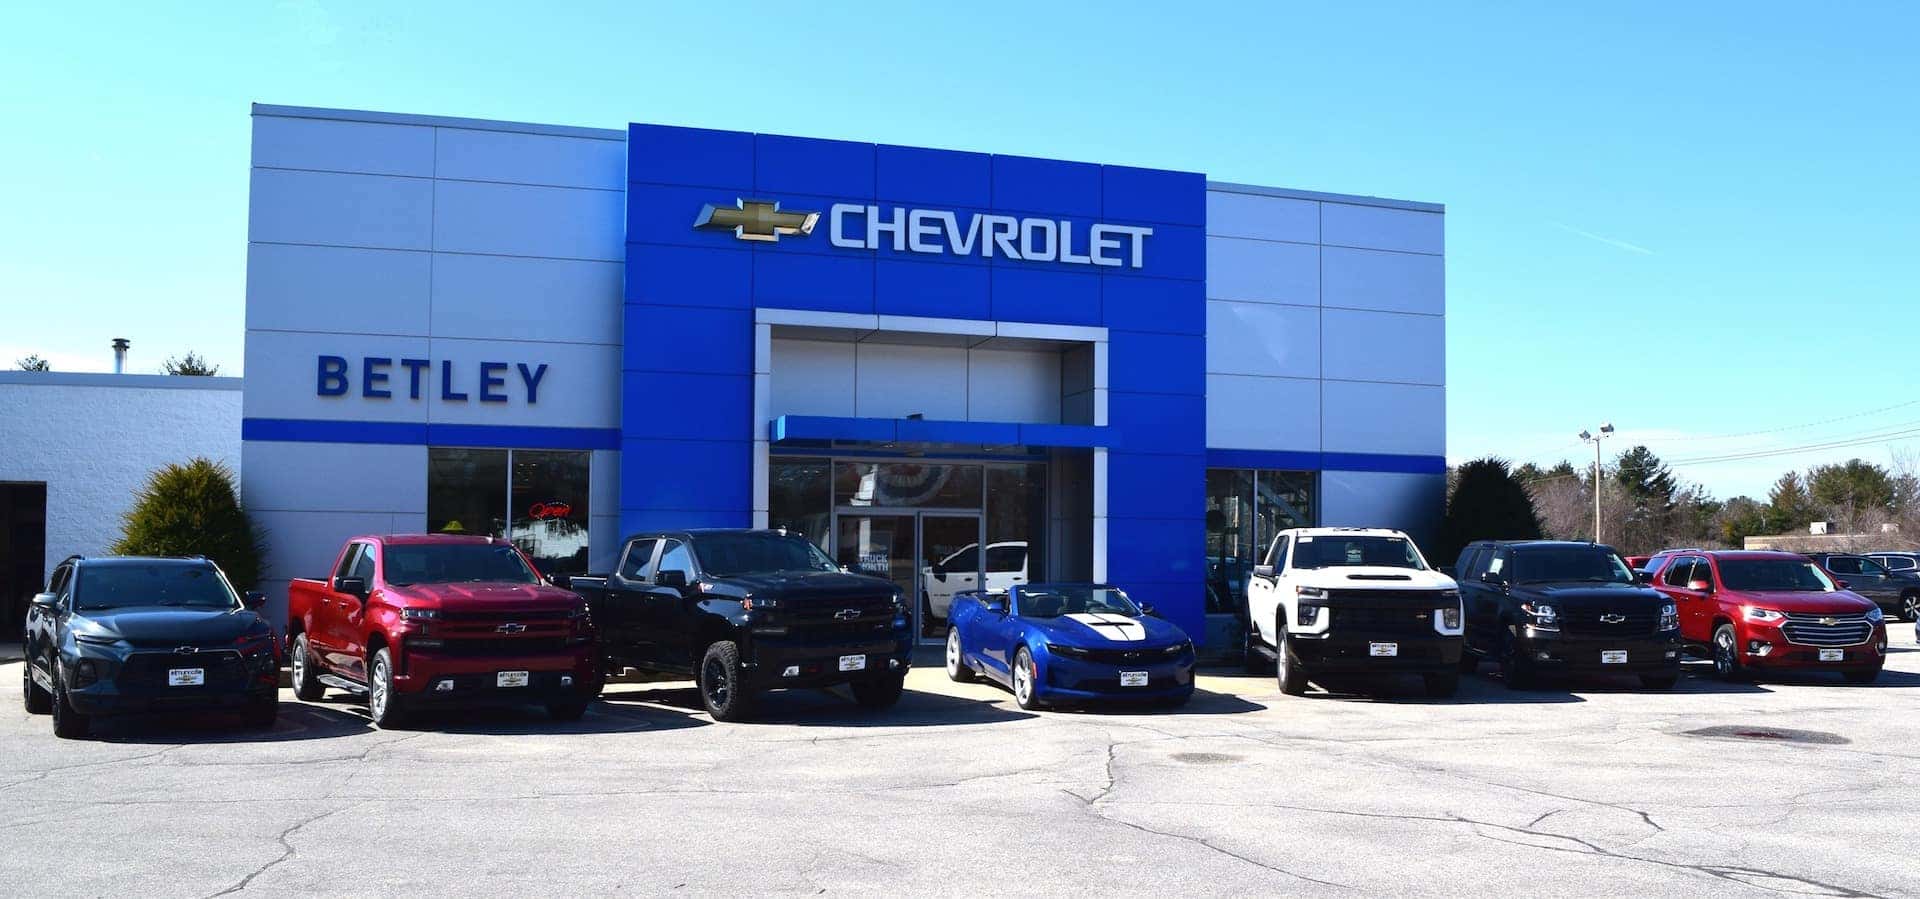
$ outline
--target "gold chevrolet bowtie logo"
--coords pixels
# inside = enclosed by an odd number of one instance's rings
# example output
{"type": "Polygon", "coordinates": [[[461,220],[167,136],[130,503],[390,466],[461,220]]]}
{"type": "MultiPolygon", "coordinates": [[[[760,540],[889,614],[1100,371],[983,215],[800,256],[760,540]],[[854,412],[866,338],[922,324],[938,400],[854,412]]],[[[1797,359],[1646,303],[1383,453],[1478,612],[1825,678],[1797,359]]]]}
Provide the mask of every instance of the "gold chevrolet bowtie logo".
{"type": "Polygon", "coordinates": [[[737,238],[747,240],[777,242],[781,236],[809,236],[819,217],[819,212],[782,211],[777,202],[740,199],[731,207],[708,204],[703,207],[694,224],[696,229],[731,229],[737,238]]]}

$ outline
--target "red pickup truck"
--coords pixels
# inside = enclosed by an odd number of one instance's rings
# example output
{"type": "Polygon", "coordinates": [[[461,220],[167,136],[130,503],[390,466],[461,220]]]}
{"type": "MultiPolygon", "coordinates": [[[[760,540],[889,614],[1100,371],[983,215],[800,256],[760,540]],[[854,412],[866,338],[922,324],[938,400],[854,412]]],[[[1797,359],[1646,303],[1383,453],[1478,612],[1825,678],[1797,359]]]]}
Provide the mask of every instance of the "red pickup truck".
{"type": "Polygon", "coordinates": [[[515,545],[496,538],[448,535],[354,536],[345,543],[328,578],[292,580],[289,590],[288,663],[296,697],[307,702],[321,699],[328,687],[365,695],[373,721],[383,728],[403,726],[409,711],[431,704],[538,703],[557,721],[580,718],[603,686],[595,629],[582,599],[573,592],[547,584],[515,545]]]}

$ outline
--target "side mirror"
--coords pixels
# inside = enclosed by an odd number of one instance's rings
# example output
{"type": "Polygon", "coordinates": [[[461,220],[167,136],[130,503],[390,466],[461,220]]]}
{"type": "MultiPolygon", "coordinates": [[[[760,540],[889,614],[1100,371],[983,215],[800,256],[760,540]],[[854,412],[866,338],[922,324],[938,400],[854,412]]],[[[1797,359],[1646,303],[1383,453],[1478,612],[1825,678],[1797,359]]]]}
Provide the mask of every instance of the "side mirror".
{"type": "Polygon", "coordinates": [[[1687,589],[1694,592],[1707,593],[1714,592],[1710,581],[1699,579],[1688,581],[1687,589]]]}
{"type": "Polygon", "coordinates": [[[543,578],[549,585],[564,589],[570,588],[570,583],[571,579],[570,575],[562,573],[550,573],[543,578]]]}
{"type": "Polygon", "coordinates": [[[1153,604],[1141,601],[1138,605],[1143,616],[1156,616],[1156,610],[1153,604]]]}
{"type": "Polygon", "coordinates": [[[1266,577],[1275,577],[1275,566],[1269,565],[1255,565],[1252,570],[1253,576],[1266,577]]]}
{"type": "Polygon", "coordinates": [[[256,591],[248,591],[242,597],[243,605],[247,610],[258,611],[264,608],[267,602],[267,596],[264,592],[256,591]]]}
{"type": "Polygon", "coordinates": [[[1839,589],[1849,589],[1851,585],[1849,581],[1843,580],[1838,580],[1837,585],[1839,589]]]}
{"type": "Polygon", "coordinates": [[[31,603],[33,606],[50,609],[56,606],[58,602],[58,598],[57,594],[49,592],[42,592],[34,595],[31,599],[31,603]]]}
{"type": "Polygon", "coordinates": [[[1506,587],[1508,582],[1505,576],[1497,572],[1490,571],[1482,574],[1480,580],[1487,585],[1502,589],[1506,587]]]}
{"type": "Polygon", "coordinates": [[[363,598],[367,596],[368,589],[364,578],[344,576],[335,577],[333,588],[337,592],[363,598]]]}
{"type": "Polygon", "coordinates": [[[983,608],[990,613],[1003,616],[1007,614],[1008,610],[1008,600],[1003,596],[998,597],[988,597],[983,600],[983,608]]]}
{"type": "Polygon", "coordinates": [[[1654,576],[1652,572],[1643,570],[1635,572],[1636,579],[1638,583],[1651,586],[1654,582],[1654,576]]]}
{"type": "Polygon", "coordinates": [[[684,571],[676,569],[671,569],[658,572],[655,579],[657,586],[676,589],[685,588],[688,584],[688,580],[684,571]]]}

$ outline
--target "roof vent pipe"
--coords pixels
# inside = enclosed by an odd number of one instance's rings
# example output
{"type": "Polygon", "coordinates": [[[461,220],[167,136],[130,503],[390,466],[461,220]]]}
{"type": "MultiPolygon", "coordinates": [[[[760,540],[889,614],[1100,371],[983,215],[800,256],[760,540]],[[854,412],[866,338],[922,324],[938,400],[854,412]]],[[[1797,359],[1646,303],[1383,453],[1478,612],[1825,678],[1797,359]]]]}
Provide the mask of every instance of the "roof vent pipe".
{"type": "Polygon", "coordinates": [[[127,352],[130,346],[130,341],[126,338],[113,338],[112,345],[114,355],[113,374],[124,374],[127,352]]]}

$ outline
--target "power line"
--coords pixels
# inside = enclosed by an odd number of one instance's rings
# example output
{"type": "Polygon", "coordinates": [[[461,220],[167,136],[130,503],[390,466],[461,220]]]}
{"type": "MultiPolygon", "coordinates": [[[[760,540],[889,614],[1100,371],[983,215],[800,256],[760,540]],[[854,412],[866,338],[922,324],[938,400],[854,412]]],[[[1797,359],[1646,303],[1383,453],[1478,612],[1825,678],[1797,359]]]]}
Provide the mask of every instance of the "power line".
{"type": "Polygon", "coordinates": [[[1695,435],[1666,438],[1663,442],[1685,442],[1730,439],[1771,434],[1816,427],[1865,417],[1920,404],[1920,399],[1817,421],[1746,432],[1718,435],[1695,435]]]}

